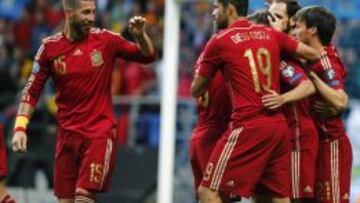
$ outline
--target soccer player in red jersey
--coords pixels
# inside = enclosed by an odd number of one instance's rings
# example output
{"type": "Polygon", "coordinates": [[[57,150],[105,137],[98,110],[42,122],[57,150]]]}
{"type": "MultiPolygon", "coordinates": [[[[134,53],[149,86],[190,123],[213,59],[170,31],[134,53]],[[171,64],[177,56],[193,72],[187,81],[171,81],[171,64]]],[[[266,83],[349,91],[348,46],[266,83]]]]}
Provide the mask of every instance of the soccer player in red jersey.
{"type": "Polygon", "coordinates": [[[215,0],[213,15],[218,26],[226,28],[211,38],[206,47],[200,60],[198,69],[192,85],[192,95],[196,98],[204,94],[210,81],[215,75],[217,71],[221,70],[228,85],[232,101],[231,130],[220,138],[209,159],[198,193],[201,203],[221,203],[220,193],[230,193],[242,197],[248,197],[256,194],[256,202],[289,202],[290,174],[289,160],[290,154],[290,144],[287,140],[287,125],[284,117],[280,112],[270,111],[264,108],[261,100],[267,89],[280,90],[280,71],[279,66],[281,54],[298,55],[311,60],[317,60],[321,57],[318,52],[302,43],[297,42],[285,34],[264,26],[254,25],[247,21],[248,0],[215,0]]]}
{"type": "Polygon", "coordinates": [[[0,123],[0,203],[16,203],[14,199],[8,194],[5,182],[5,178],[7,174],[7,167],[6,148],[5,143],[4,128],[3,124],[0,123]]]}
{"type": "MultiPolygon", "coordinates": [[[[282,109],[289,125],[292,150],[291,151],[291,198],[296,202],[312,202],[314,197],[316,160],[318,151],[318,134],[311,113],[311,108],[309,98],[304,97],[315,93],[315,89],[302,67],[303,65],[296,59],[288,57],[284,57],[280,65],[282,75],[281,91],[282,95],[279,95],[275,92],[269,95],[264,96],[264,103],[268,108],[273,109],[283,106],[282,109]]],[[[293,31],[296,25],[292,19],[301,8],[297,0],[275,0],[273,4],[269,7],[269,12],[272,17],[269,21],[272,27],[279,31],[287,33],[290,35],[293,31]]]]}
{"type": "MultiPolygon", "coordinates": [[[[299,40],[307,44],[321,52],[321,61],[309,67],[310,71],[310,77],[315,85],[318,93],[312,99],[312,103],[320,102],[329,104],[341,112],[347,107],[348,101],[348,97],[344,89],[344,84],[346,76],[346,69],[341,61],[335,48],[331,43],[332,38],[336,27],[336,20],[333,14],[323,7],[313,6],[315,7],[307,7],[302,9],[297,16],[297,20],[296,33],[299,40]]],[[[341,117],[341,113],[336,116],[330,117],[325,117],[313,111],[313,116],[318,130],[320,142],[319,147],[319,153],[317,162],[316,181],[316,191],[317,201],[323,203],[333,203],[338,202],[345,203],[349,202],[350,185],[352,161],[352,148],[341,117]]]]}
{"type": "Polygon", "coordinates": [[[95,20],[96,9],[95,0],[63,0],[66,21],[62,32],[44,39],[35,58],[32,73],[23,91],[14,128],[14,134],[12,142],[14,152],[25,152],[27,148],[27,140],[26,129],[45,83],[50,76],[53,80],[56,88],[56,102],[58,109],[57,115],[58,127],[54,172],[54,191],[60,203],[87,202],[95,202],[97,192],[106,192],[109,188],[110,178],[114,168],[116,153],[116,129],[115,120],[112,108],[111,85],[111,79],[114,62],[117,57],[138,62],[149,63],[154,61],[155,57],[153,45],[146,33],[145,28],[146,22],[144,18],[137,16],[129,20],[129,29],[137,43],[132,43],[124,39],[119,35],[103,29],[93,28],[95,20]]]}
{"type": "MultiPolygon", "coordinates": [[[[230,96],[223,77],[219,71],[209,85],[208,89],[205,94],[198,98],[197,97],[198,109],[198,119],[192,134],[190,144],[190,159],[192,170],[194,177],[195,188],[199,187],[208,161],[213,150],[217,142],[221,136],[228,128],[229,122],[230,122],[231,108],[230,96]]],[[[196,64],[195,69],[198,67],[196,64]]]]}

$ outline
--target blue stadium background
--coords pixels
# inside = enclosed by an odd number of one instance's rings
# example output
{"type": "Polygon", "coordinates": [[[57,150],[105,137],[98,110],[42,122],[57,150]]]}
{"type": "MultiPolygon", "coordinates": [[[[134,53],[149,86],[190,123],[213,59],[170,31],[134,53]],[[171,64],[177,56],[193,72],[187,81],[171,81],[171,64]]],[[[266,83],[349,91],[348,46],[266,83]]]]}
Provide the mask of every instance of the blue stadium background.
{"type": "MultiPolygon", "coordinates": [[[[116,172],[113,183],[113,189],[108,196],[103,196],[100,202],[154,202],[156,178],[158,140],[159,136],[160,82],[162,76],[163,62],[161,56],[164,25],[164,0],[97,0],[98,8],[97,25],[123,34],[124,37],[130,38],[126,28],[127,20],[134,15],[144,15],[149,21],[148,30],[160,55],[160,59],[149,67],[134,63],[119,61],[114,69],[114,75],[112,91],[114,95],[114,108],[118,119],[121,148],[116,172]]],[[[0,0],[0,121],[6,125],[8,147],[11,137],[11,128],[16,111],[16,105],[19,93],[30,73],[34,56],[43,38],[61,30],[63,19],[60,0],[0,0]]],[[[190,85],[192,78],[192,67],[196,59],[212,32],[211,7],[209,3],[202,1],[189,0],[182,3],[181,8],[180,58],[179,71],[177,135],[176,144],[175,192],[174,197],[175,202],[195,202],[193,198],[192,178],[188,158],[188,142],[196,117],[194,102],[190,97],[190,85]]],[[[28,154],[19,156],[9,152],[8,161],[10,170],[8,181],[12,192],[21,203],[55,202],[51,194],[52,178],[52,168],[54,145],[54,135],[56,131],[55,120],[54,90],[51,81],[46,86],[29,129],[30,148],[28,154]]],[[[348,70],[348,78],[346,84],[347,91],[351,97],[351,104],[344,117],[349,135],[354,146],[354,159],[353,182],[351,198],[353,202],[360,197],[360,121],[360,11],[360,0],[300,0],[302,5],[322,5],[334,12],[338,20],[338,27],[334,41],[348,70]]],[[[264,2],[260,0],[250,0],[251,11],[264,8],[264,2]]]]}

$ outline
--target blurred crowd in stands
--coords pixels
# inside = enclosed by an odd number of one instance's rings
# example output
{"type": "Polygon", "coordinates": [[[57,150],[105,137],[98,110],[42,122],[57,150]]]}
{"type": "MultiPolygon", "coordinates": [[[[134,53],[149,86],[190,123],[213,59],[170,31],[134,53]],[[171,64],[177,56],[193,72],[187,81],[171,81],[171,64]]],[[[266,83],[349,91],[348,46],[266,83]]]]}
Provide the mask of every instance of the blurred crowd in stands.
{"type": "MultiPolygon", "coordinates": [[[[60,0],[0,0],[0,122],[6,124],[8,135],[10,134],[19,94],[31,72],[33,59],[41,43],[41,39],[45,37],[61,31],[64,17],[60,0]]],[[[97,26],[102,27],[120,33],[126,38],[131,40],[127,27],[128,18],[135,15],[141,15],[146,17],[149,25],[147,29],[154,43],[159,54],[159,59],[149,66],[119,60],[114,68],[112,91],[115,96],[148,96],[159,99],[160,91],[160,83],[164,67],[162,61],[162,46],[164,26],[164,0],[97,0],[98,6],[97,26]]],[[[181,7],[181,27],[180,40],[178,97],[190,101],[183,105],[178,106],[177,140],[177,158],[179,165],[187,166],[187,142],[195,119],[195,106],[190,97],[190,88],[193,72],[193,66],[200,52],[213,31],[213,26],[211,14],[211,1],[184,0],[181,7]]],[[[8,153],[10,172],[8,179],[10,186],[34,187],[34,173],[39,168],[44,171],[51,187],[52,183],[52,168],[54,144],[56,106],[54,102],[53,88],[50,81],[43,92],[43,96],[32,119],[29,136],[30,151],[25,156],[16,156],[12,153],[8,153]]],[[[360,99],[360,14],[356,8],[360,8],[360,0],[355,1],[349,0],[299,0],[304,5],[316,4],[326,5],[333,10],[338,18],[338,28],[334,43],[338,46],[340,54],[348,69],[347,89],[352,98],[360,99]]],[[[119,132],[122,144],[126,142],[128,134],[136,133],[136,143],[156,148],[158,143],[159,129],[159,104],[156,99],[148,106],[140,106],[133,115],[130,106],[122,103],[115,105],[115,112],[119,120],[119,132]]],[[[252,10],[264,8],[264,0],[251,0],[251,6],[252,10]]],[[[192,185],[190,169],[181,171],[181,167],[177,167],[178,172],[187,171],[187,182],[178,184],[187,185],[190,190],[192,185]]],[[[9,142],[11,136],[6,136],[9,142]]]]}
{"type": "MultiPolygon", "coordinates": [[[[23,87],[31,71],[34,56],[41,43],[41,39],[45,37],[60,31],[64,18],[60,0],[0,0],[0,7],[0,122],[4,122],[9,126],[15,113],[14,106],[18,93],[23,87]]],[[[97,21],[97,26],[106,28],[118,33],[122,33],[125,38],[132,39],[126,29],[128,19],[134,15],[142,15],[146,17],[148,22],[148,31],[155,44],[160,57],[158,61],[148,67],[134,63],[119,60],[114,68],[113,86],[112,90],[114,95],[141,96],[148,95],[159,96],[161,73],[163,68],[162,61],[162,45],[164,25],[164,0],[98,0],[97,21]]],[[[178,96],[182,98],[190,98],[190,86],[192,78],[192,67],[200,51],[204,46],[212,31],[211,3],[204,1],[183,1],[181,13],[181,22],[179,79],[178,96]]],[[[345,14],[340,11],[334,12],[338,17],[338,28],[334,43],[338,46],[342,57],[348,69],[349,75],[347,83],[347,89],[353,98],[360,98],[360,82],[360,41],[358,37],[360,33],[360,15],[351,15],[351,11],[356,12],[354,8],[359,8],[360,1],[345,1],[340,2],[349,10],[345,14]]],[[[39,103],[40,108],[52,115],[56,112],[51,81],[44,91],[44,99],[39,103]]],[[[321,4],[332,5],[331,8],[337,8],[340,1],[332,0],[323,1],[303,0],[305,5],[314,4],[321,4]]],[[[264,7],[263,1],[258,0],[256,4],[252,5],[252,8],[264,7]]]]}

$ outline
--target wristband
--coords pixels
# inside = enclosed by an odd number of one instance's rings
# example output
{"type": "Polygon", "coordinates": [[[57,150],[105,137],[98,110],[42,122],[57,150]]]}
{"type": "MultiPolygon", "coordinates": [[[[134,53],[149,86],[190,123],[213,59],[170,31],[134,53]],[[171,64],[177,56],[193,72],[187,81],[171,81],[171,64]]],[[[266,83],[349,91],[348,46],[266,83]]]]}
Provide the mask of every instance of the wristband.
{"type": "Polygon", "coordinates": [[[26,129],[21,127],[18,127],[14,128],[14,132],[13,130],[14,133],[19,132],[26,132],[26,129]]]}
{"type": "Polygon", "coordinates": [[[26,129],[29,123],[29,117],[24,115],[18,115],[16,118],[14,127],[14,131],[19,131],[21,129],[24,131],[26,131],[26,129]]]}

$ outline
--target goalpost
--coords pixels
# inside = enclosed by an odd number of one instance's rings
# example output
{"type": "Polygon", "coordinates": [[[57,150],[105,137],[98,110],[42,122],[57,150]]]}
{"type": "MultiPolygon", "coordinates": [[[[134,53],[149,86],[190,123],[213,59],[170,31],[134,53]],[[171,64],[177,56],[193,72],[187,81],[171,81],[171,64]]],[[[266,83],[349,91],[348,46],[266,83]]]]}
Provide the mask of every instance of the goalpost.
{"type": "Polygon", "coordinates": [[[165,0],[165,12],[163,52],[164,53],[163,58],[164,62],[162,68],[161,95],[161,112],[160,133],[159,154],[158,158],[157,195],[157,203],[173,203],[174,174],[174,169],[176,129],[176,114],[178,78],[178,70],[180,34],[180,10],[182,2],[195,2],[200,1],[211,2],[211,0],[165,0]]]}
{"type": "Polygon", "coordinates": [[[165,14],[163,51],[164,55],[163,57],[164,62],[162,68],[161,95],[161,115],[159,153],[158,163],[157,186],[157,203],[172,203],[173,201],[174,169],[176,129],[176,107],[178,72],[179,41],[180,21],[180,2],[176,0],[165,0],[165,14]]]}

